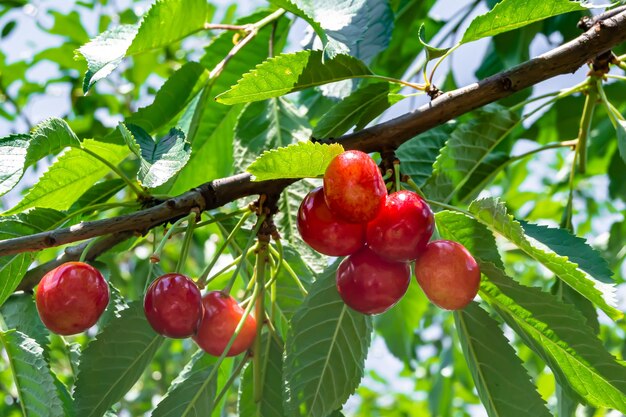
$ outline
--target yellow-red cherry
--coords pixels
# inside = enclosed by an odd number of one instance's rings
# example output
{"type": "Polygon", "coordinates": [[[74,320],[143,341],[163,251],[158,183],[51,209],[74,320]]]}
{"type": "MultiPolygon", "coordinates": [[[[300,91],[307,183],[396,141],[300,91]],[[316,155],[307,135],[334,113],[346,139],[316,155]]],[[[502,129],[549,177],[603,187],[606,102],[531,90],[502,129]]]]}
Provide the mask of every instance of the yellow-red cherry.
{"type": "Polygon", "coordinates": [[[169,273],[158,278],[149,286],[144,299],[144,310],[147,320],[155,331],[160,334],[172,338],[184,338],[192,336],[196,332],[202,317],[202,297],[197,285],[189,278],[184,275],[176,273],[169,273]]]}
{"type": "Polygon", "coordinates": [[[381,256],[390,260],[403,261],[415,260],[425,248],[432,235],[434,226],[434,216],[428,204],[418,195],[411,191],[402,190],[391,194],[387,197],[384,205],[375,219],[367,224],[367,245],[375,252],[381,256]]]}
{"type": "Polygon", "coordinates": [[[303,240],[316,251],[329,256],[345,256],[355,252],[365,245],[365,224],[347,222],[330,211],[325,201],[323,190],[320,186],[307,194],[299,207],[297,221],[297,227],[303,240]]]}
{"type": "Polygon", "coordinates": [[[475,260],[465,247],[459,243],[447,240],[438,240],[429,243],[424,251],[415,263],[415,273],[417,281],[428,298],[435,304],[443,309],[452,310],[462,309],[470,303],[477,294],[480,282],[480,270],[475,260]]]}
{"type": "Polygon", "coordinates": [[[410,280],[410,268],[408,263],[404,262],[389,261],[381,257],[366,246],[357,252],[344,259],[338,268],[336,276],[336,284],[339,293],[344,302],[352,309],[365,314],[377,314],[386,311],[398,302],[407,291],[410,280]]]}
{"type": "Polygon", "coordinates": [[[360,151],[347,151],[333,158],[325,172],[323,182],[325,199],[331,211],[348,222],[357,223],[364,223],[370,221],[376,216],[383,205],[387,192],[385,184],[379,169],[375,162],[367,154],[360,151]]]}
{"type": "Polygon", "coordinates": [[[36,303],[40,318],[46,327],[53,332],[62,335],[72,335],[85,331],[96,323],[108,305],[109,299],[109,288],[107,282],[99,271],[91,265],[81,262],[67,262],[46,273],[37,287],[36,296],[36,303]]]}
{"type": "MultiPolygon", "coordinates": [[[[213,291],[207,293],[202,299],[204,310],[203,316],[197,332],[193,339],[204,351],[214,356],[219,356],[224,352],[238,325],[243,316],[244,312],[235,299],[226,293],[219,291],[213,291]]],[[[249,349],[254,341],[256,334],[256,320],[252,315],[248,315],[245,320],[243,326],[235,339],[226,356],[235,356],[249,349]]]]}

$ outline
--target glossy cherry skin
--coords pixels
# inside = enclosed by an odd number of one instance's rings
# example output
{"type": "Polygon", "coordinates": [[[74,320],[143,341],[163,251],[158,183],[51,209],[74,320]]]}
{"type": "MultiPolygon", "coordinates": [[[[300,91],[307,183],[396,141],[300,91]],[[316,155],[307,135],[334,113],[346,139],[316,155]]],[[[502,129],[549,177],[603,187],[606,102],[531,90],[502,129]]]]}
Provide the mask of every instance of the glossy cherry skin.
{"type": "Polygon", "coordinates": [[[366,246],[359,251],[351,255],[342,261],[338,268],[336,276],[336,283],[338,291],[342,299],[350,308],[365,314],[377,314],[386,311],[398,302],[407,291],[410,280],[410,268],[408,263],[385,260],[366,246]]]}
{"type": "Polygon", "coordinates": [[[202,316],[202,299],[201,294],[196,284],[186,276],[175,273],[169,273],[158,278],[149,286],[144,299],[144,310],[147,320],[157,333],[172,338],[184,338],[189,337],[196,333],[202,316]]]}
{"type": "MultiPolygon", "coordinates": [[[[245,311],[239,305],[236,300],[229,295],[220,291],[213,291],[206,294],[202,299],[204,310],[203,316],[197,334],[192,338],[204,351],[214,356],[220,356],[224,351],[245,311]]],[[[248,315],[237,337],[228,352],[226,356],[235,356],[249,349],[254,341],[256,334],[256,320],[252,315],[248,315]]]]}
{"type": "Polygon", "coordinates": [[[365,224],[359,223],[348,223],[330,211],[325,201],[323,190],[320,186],[309,193],[303,200],[298,211],[297,226],[302,238],[307,244],[320,253],[331,256],[345,256],[353,253],[365,245],[365,224]]]}
{"type": "Polygon", "coordinates": [[[325,199],[331,211],[348,222],[357,223],[364,223],[371,220],[376,216],[383,205],[387,192],[383,178],[377,165],[368,155],[360,151],[347,151],[333,158],[325,172],[323,181],[325,199]]]}
{"type": "Polygon", "coordinates": [[[438,240],[428,244],[425,250],[417,260],[415,266],[415,274],[417,280],[427,297],[435,304],[443,309],[452,310],[462,309],[472,301],[478,292],[480,281],[480,270],[475,260],[463,245],[456,242],[445,240],[438,240]]]}
{"type": "Polygon", "coordinates": [[[46,327],[53,332],[62,335],[73,335],[84,331],[94,325],[103,313],[109,302],[109,287],[101,273],[95,268],[83,262],[67,262],[45,274],[37,288],[36,295],[36,303],[40,318],[46,327]]]}
{"type": "Polygon", "coordinates": [[[416,193],[409,191],[399,191],[389,195],[386,199],[385,204],[375,219],[367,224],[367,245],[376,253],[390,260],[401,261],[415,260],[425,248],[432,235],[434,226],[434,216],[428,204],[416,193]]]}

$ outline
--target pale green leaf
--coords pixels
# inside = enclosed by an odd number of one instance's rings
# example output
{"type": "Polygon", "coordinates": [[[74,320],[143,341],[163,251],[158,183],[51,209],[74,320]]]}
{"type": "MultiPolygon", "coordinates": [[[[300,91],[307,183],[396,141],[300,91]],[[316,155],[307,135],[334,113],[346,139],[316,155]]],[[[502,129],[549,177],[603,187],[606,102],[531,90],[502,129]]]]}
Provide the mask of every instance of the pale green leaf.
{"type": "Polygon", "coordinates": [[[398,94],[399,87],[385,82],[383,83],[376,83],[367,85],[357,90],[340,102],[335,105],[327,112],[322,117],[318,122],[313,132],[313,136],[317,138],[331,138],[338,137],[345,133],[353,127],[358,131],[364,128],[370,122],[380,115],[394,104],[405,98],[405,96],[398,94]]]}
{"type": "Polygon", "coordinates": [[[530,256],[541,263],[571,287],[604,311],[612,318],[618,320],[625,314],[614,307],[615,301],[614,287],[596,280],[565,257],[550,250],[541,248],[527,239],[521,226],[507,211],[506,206],[498,200],[489,198],[475,201],[469,207],[470,212],[475,215],[478,220],[513,243],[530,256]]]}
{"type": "Polygon", "coordinates": [[[553,0],[549,1],[539,0],[502,0],[490,11],[482,15],[475,17],[466,30],[460,43],[462,44],[470,42],[486,37],[513,30],[550,17],[574,11],[581,11],[588,10],[582,4],[576,1],[566,0],[553,0]]]}
{"type": "Polygon", "coordinates": [[[114,404],[121,399],[140,377],[163,341],[163,337],[155,333],[145,317],[142,302],[133,302],[129,308],[121,312],[121,317],[112,319],[96,339],[89,344],[82,354],[76,383],[75,394],[77,414],[83,417],[90,417],[101,416],[114,404]]]}
{"type": "Polygon", "coordinates": [[[286,388],[288,412],[292,415],[315,417],[325,417],[343,404],[358,386],[363,375],[364,362],[370,342],[372,326],[370,317],[356,312],[347,307],[338,294],[335,283],[336,266],[330,268],[313,284],[305,301],[293,317],[291,330],[287,338],[284,374],[284,381],[286,388]]]}
{"type": "Polygon", "coordinates": [[[338,55],[331,59],[323,59],[323,51],[301,51],[299,52],[279,55],[264,62],[251,71],[243,75],[236,85],[229,90],[217,97],[218,101],[225,104],[233,104],[263,100],[284,95],[293,92],[338,81],[366,76],[373,74],[362,61],[348,55],[338,55]]]}
{"type": "Polygon", "coordinates": [[[289,146],[263,152],[248,168],[247,171],[254,176],[254,181],[259,181],[283,178],[301,178],[306,177],[313,178],[323,175],[330,161],[336,156],[344,152],[343,147],[339,144],[325,144],[309,142],[300,142],[289,146]]]}
{"type": "Polygon", "coordinates": [[[626,121],[617,119],[617,123],[616,128],[619,153],[623,161],[626,163],[626,121]]]}
{"type": "Polygon", "coordinates": [[[454,312],[455,323],[463,351],[473,377],[481,401],[490,417],[524,417],[528,416],[545,417],[551,416],[546,407],[545,403],[537,392],[520,360],[495,321],[473,301],[464,309],[454,312]]]}
{"type": "Polygon", "coordinates": [[[44,358],[48,357],[49,332],[45,327],[39,317],[36,307],[33,295],[24,293],[25,294],[14,294],[4,303],[0,309],[0,313],[8,329],[15,329],[33,339],[38,345],[42,347],[44,358]]]}
{"type": "Polygon", "coordinates": [[[49,368],[45,359],[42,347],[38,345],[36,341],[19,331],[10,330],[8,331],[0,331],[0,341],[6,353],[8,360],[19,395],[20,404],[25,416],[50,417],[63,417],[65,413],[49,368]]]}
{"type": "MultiPolygon", "coordinates": [[[[110,168],[96,158],[79,148],[73,148],[66,152],[58,159],[29,191],[26,195],[16,206],[3,214],[9,214],[16,213],[32,207],[38,207],[51,208],[59,210],[66,210],[97,181],[103,177],[109,172],[110,168]]],[[[113,165],[119,164],[129,154],[125,146],[88,139],[82,142],[82,147],[98,155],[113,165]]]]}
{"type": "Polygon", "coordinates": [[[493,151],[506,137],[518,121],[518,116],[507,109],[496,105],[492,105],[478,111],[471,121],[459,125],[452,133],[433,166],[433,173],[424,186],[423,190],[426,195],[438,201],[449,202],[493,151]]]}
{"type": "Polygon", "coordinates": [[[425,36],[425,26],[426,25],[422,24],[419,29],[418,34],[418,39],[420,43],[423,47],[426,53],[426,58],[427,62],[441,57],[445,55],[451,48],[438,48],[430,45],[424,40],[425,36]]]}
{"type": "Polygon", "coordinates": [[[619,364],[593,332],[586,324],[586,320],[574,306],[560,302],[557,298],[536,288],[521,286],[507,276],[499,269],[489,263],[480,262],[480,267],[483,274],[490,279],[481,281],[480,297],[493,306],[504,319],[543,360],[549,365],[560,384],[567,384],[588,403],[596,407],[609,407],[626,413],[626,367],[619,364]]]}

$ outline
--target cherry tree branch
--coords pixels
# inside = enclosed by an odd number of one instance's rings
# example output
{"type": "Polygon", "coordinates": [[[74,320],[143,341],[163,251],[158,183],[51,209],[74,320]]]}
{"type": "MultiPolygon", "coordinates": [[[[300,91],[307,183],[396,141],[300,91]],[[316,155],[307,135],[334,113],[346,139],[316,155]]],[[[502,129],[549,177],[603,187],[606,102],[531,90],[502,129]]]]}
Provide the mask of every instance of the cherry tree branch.
{"type": "MultiPolygon", "coordinates": [[[[508,96],[523,89],[562,74],[574,72],[586,63],[626,40],[626,12],[620,12],[596,23],[585,33],[573,40],[548,52],[511,69],[499,73],[481,81],[444,94],[412,112],[386,122],[334,139],[348,149],[358,149],[366,152],[379,151],[393,151],[400,145],[418,134],[480,107],[508,96]]],[[[100,220],[85,222],[66,228],[0,241],[0,256],[8,255],[54,247],[105,235],[144,234],[150,229],[184,216],[193,209],[203,211],[217,208],[243,197],[262,194],[280,194],[284,188],[297,180],[279,180],[252,182],[249,174],[242,173],[203,184],[187,192],[155,206],[126,215],[100,220]]],[[[104,240],[100,248],[104,248],[104,240]]]]}

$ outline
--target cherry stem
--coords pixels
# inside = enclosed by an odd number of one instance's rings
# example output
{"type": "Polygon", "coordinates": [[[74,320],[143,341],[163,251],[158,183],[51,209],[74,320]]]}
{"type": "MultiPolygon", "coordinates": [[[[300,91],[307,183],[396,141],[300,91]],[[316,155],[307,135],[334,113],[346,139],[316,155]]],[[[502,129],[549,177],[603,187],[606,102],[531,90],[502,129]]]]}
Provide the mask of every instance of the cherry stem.
{"type": "Polygon", "coordinates": [[[264,304],[265,298],[265,275],[268,257],[268,242],[262,238],[259,237],[256,250],[256,263],[255,267],[256,277],[256,289],[257,287],[255,302],[255,317],[257,317],[256,337],[254,342],[253,353],[253,379],[254,383],[253,387],[254,399],[258,404],[262,399],[264,384],[264,371],[262,362],[263,358],[261,354],[262,341],[261,337],[264,323],[265,313],[265,308],[264,304]]]}
{"type": "Polygon", "coordinates": [[[230,263],[208,278],[205,282],[205,287],[207,287],[211,282],[234,266],[238,265],[241,260],[242,260],[242,256],[240,255],[237,257],[230,263]]]}
{"type": "MultiPolygon", "coordinates": [[[[593,84],[591,84],[587,91],[587,95],[585,101],[580,121],[578,139],[578,143],[576,147],[575,154],[578,160],[580,174],[584,174],[586,170],[587,152],[587,140],[590,132],[592,120],[597,100],[597,91],[593,84]]],[[[575,171],[574,167],[571,171],[575,171]]]]}
{"type": "MultiPolygon", "coordinates": [[[[304,287],[295,272],[291,267],[288,262],[286,262],[283,257],[281,261],[281,266],[285,269],[294,280],[300,291],[304,296],[308,296],[308,291],[304,287]]],[[[269,245],[269,249],[272,254],[278,258],[282,258],[281,257],[277,250],[270,246],[269,245]]]]}
{"type": "Polygon", "coordinates": [[[422,199],[426,200],[426,196],[425,195],[421,190],[419,186],[409,177],[407,181],[406,180],[407,185],[409,185],[422,199]]]}
{"type": "Polygon", "coordinates": [[[223,292],[230,293],[239,274],[242,265],[246,262],[248,253],[261,226],[265,220],[265,215],[261,215],[258,219],[254,229],[250,235],[246,244],[242,251],[242,258],[241,262],[237,264],[237,267],[229,281],[227,285],[223,290],[223,292]]]}
{"type": "MultiPolygon", "coordinates": [[[[195,223],[194,230],[217,222],[222,221],[235,216],[246,213],[251,211],[247,206],[246,208],[240,209],[234,211],[229,213],[225,213],[213,216],[207,220],[195,223]]],[[[185,232],[187,229],[186,227],[182,227],[176,229],[175,233],[185,232]]]]}
{"type": "Polygon", "coordinates": [[[394,160],[393,163],[394,171],[395,187],[395,191],[397,192],[401,190],[401,180],[400,165],[400,161],[398,160],[394,160]]]}
{"type": "MultiPolygon", "coordinates": [[[[241,228],[252,212],[246,212],[241,218],[216,252],[215,252],[211,261],[204,270],[198,279],[197,284],[199,288],[204,288],[208,276],[212,269],[227,246],[241,228]]],[[[227,292],[231,291],[229,289],[227,292]]]]}
{"type": "Polygon", "coordinates": [[[196,221],[197,213],[192,211],[187,217],[187,224],[185,236],[181,250],[181,252],[175,268],[175,273],[181,273],[189,252],[190,245],[193,238],[193,234],[196,221]]]}
{"type": "Polygon", "coordinates": [[[246,353],[244,357],[236,367],[231,374],[229,378],[225,383],[222,389],[216,397],[214,402],[214,406],[217,407],[234,382],[235,381],[250,358],[250,354],[246,353]]]}
{"type": "Polygon", "coordinates": [[[82,252],[79,259],[79,262],[85,262],[86,259],[91,249],[99,239],[99,237],[92,239],[85,247],[82,252]]]}

